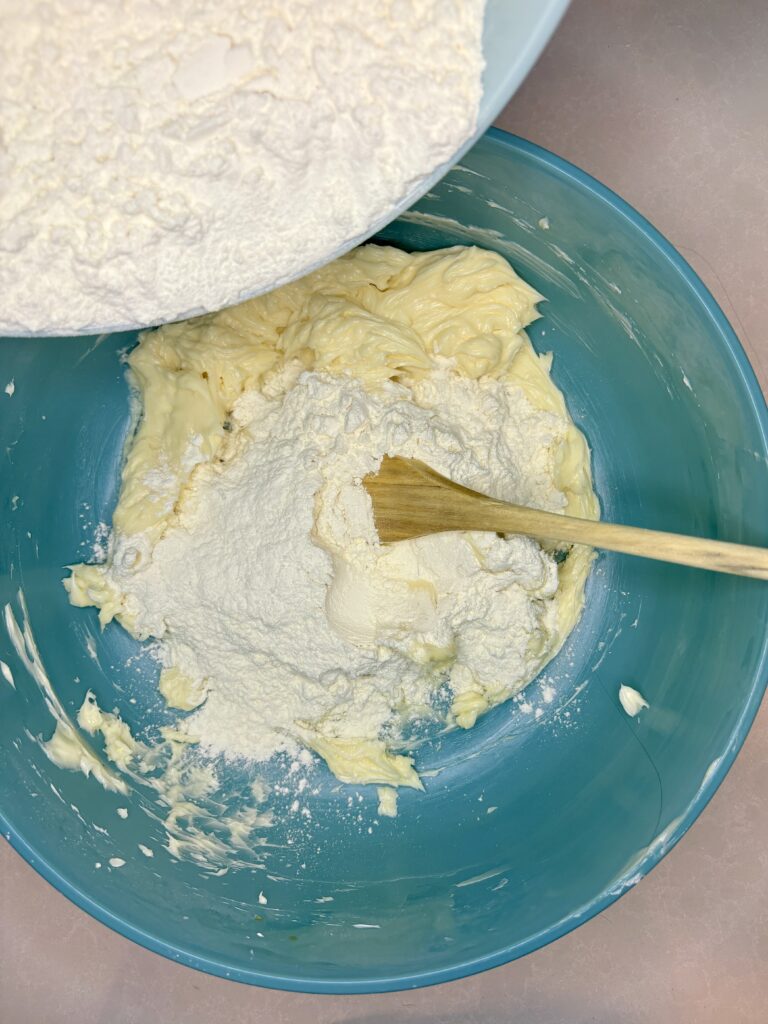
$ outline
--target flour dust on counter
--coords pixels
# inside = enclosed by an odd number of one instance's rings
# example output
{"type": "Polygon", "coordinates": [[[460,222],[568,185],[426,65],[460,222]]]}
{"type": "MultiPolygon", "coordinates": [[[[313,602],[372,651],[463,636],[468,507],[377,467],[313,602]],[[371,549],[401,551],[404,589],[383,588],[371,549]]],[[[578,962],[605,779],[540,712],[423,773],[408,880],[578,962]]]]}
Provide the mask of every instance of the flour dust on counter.
{"type": "MultiPolygon", "coordinates": [[[[342,783],[377,784],[381,816],[397,814],[396,786],[423,787],[417,766],[403,739],[415,721],[468,730],[484,712],[520,692],[557,652],[579,618],[593,552],[574,546],[565,556],[528,538],[481,533],[442,534],[386,546],[376,536],[370,500],[361,482],[388,454],[419,458],[458,482],[512,502],[590,517],[598,515],[587,447],[549,373],[552,357],[535,353],[525,333],[541,297],[497,254],[470,246],[413,254],[369,244],[291,285],[230,310],[145,333],[126,361],[142,414],[128,446],[106,555],[95,564],[77,564],[64,582],[73,605],[98,607],[102,626],[115,619],[138,640],[151,640],[160,661],[159,688],[168,706],[179,711],[172,738],[182,757],[212,756],[245,763],[319,755],[342,783]]],[[[105,721],[92,707],[84,711],[86,724],[105,721]]]]}

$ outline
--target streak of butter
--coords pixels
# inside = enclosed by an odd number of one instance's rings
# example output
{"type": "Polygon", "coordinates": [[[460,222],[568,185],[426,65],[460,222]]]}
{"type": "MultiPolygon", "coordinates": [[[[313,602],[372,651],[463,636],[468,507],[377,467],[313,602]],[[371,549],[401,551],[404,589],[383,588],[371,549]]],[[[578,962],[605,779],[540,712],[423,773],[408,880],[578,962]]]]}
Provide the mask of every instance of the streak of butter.
{"type": "Polygon", "coordinates": [[[204,681],[193,680],[174,666],[162,670],[159,679],[159,690],[169,707],[185,711],[190,711],[202,704],[206,696],[206,685],[204,681]]]}
{"type": "Polygon", "coordinates": [[[41,748],[52,763],[65,769],[82,771],[84,775],[96,778],[106,789],[124,794],[128,791],[125,782],[117,775],[111,771],[79,735],[55,692],[42,660],[29,620],[29,614],[23,591],[18,590],[17,599],[21,614],[20,625],[9,602],[4,607],[4,623],[11,643],[24,667],[39,688],[55,724],[53,733],[49,739],[41,743],[41,748]]]}
{"type": "MultiPolygon", "coordinates": [[[[411,383],[429,374],[440,361],[450,360],[458,372],[470,378],[487,376],[516,382],[535,407],[569,418],[563,395],[550,379],[551,354],[537,355],[523,329],[540,316],[535,306],[543,297],[518,277],[499,254],[472,246],[409,254],[387,246],[363,246],[303,279],[219,313],[145,333],[129,358],[130,378],[141,399],[143,413],[124,464],[120,495],[113,521],[116,536],[129,537],[143,532],[153,546],[169,525],[179,520],[196,474],[238,452],[238,433],[248,426],[229,419],[236,400],[246,390],[280,393],[302,367],[337,374],[352,373],[372,389],[391,379],[411,383]]],[[[343,740],[316,735],[310,743],[342,781],[420,786],[410,758],[389,754],[383,741],[343,740]]],[[[556,484],[565,496],[565,513],[597,519],[600,510],[591,485],[589,449],[581,432],[572,425],[554,455],[556,484]]],[[[555,654],[579,617],[592,551],[574,546],[558,569],[557,619],[541,657],[541,666],[555,654]]],[[[79,565],[66,583],[73,604],[99,606],[102,625],[114,616],[136,637],[132,614],[103,575],[104,567],[79,565]]],[[[479,715],[513,694],[502,685],[488,687],[469,681],[454,701],[450,715],[459,726],[470,729],[479,715]]],[[[430,615],[430,595],[406,588],[398,593],[367,594],[371,607],[394,598],[419,620],[430,615]]],[[[344,590],[369,587],[367,580],[336,579],[331,602],[344,590]]],[[[367,639],[372,624],[349,622],[349,640],[367,639]]],[[[160,690],[173,701],[178,688],[166,679],[160,690]]]]}
{"type": "Polygon", "coordinates": [[[385,786],[381,786],[377,788],[378,804],[377,812],[381,816],[393,818],[397,816],[397,805],[398,797],[397,790],[393,788],[385,786]]]}
{"type": "Polygon", "coordinates": [[[557,609],[557,626],[558,642],[555,650],[549,656],[553,656],[571,632],[580,617],[584,602],[584,587],[590,568],[595,556],[593,549],[579,545],[573,545],[566,560],[558,565],[558,575],[559,579],[557,609]]]}
{"type": "Polygon", "coordinates": [[[128,788],[124,781],[106,768],[99,759],[86,745],[71,725],[63,721],[57,723],[50,739],[42,743],[42,749],[52,763],[61,768],[81,772],[87,777],[92,775],[105,789],[127,795],[128,788]]]}
{"type": "Polygon", "coordinates": [[[4,661],[0,659],[0,673],[12,688],[15,688],[15,681],[10,666],[4,661]]]}
{"type": "Polygon", "coordinates": [[[77,716],[78,723],[83,730],[91,735],[101,734],[103,738],[105,753],[109,760],[123,770],[127,769],[140,750],[139,745],[134,738],[128,725],[121,720],[118,715],[100,710],[93,692],[89,690],[77,716]]]}
{"type": "Polygon", "coordinates": [[[404,786],[422,790],[423,786],[419,777],[413,766],[413,759],[407,756],[390,753],[382,740],[335,738],[314,734],[307,738],[308,745],[326,761],[331,772],[342,782],[366,784],[387,784],[391,786],[404,786]]]}

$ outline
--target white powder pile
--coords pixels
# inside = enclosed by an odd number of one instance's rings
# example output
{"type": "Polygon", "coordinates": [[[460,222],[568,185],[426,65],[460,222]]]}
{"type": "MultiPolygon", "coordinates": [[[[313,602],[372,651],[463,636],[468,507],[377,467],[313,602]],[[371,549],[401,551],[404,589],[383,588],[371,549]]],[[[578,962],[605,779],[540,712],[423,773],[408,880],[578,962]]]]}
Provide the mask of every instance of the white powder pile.
{"type": "Polygon", "coordinates": [[[518,386],[494,380],[476,381],[438,372],[408,388],[390,382],[374,395],[359,380],[311,372],[275,398],[248,391],[235,407],[233,419],[249,439],[235,459],[199,468],[195,489],[184,500],[179,526],[157,544],[144,570],[136,571],[137,536],[115,550],[110,579],[125,595],[136,633],[163,638],[163,659],[193,680],[206,680],[208,700],[182,725],[211,751],[260,759],[306,742],[325,755],[324,738],[375,740],[399,724],[396,708],[427,712],[438,681],[431,660],[446,662],[455,701],[486,687],[501,700],[531,679],[557,630],[557,569],[554,559],[528,538],[478,534],[433,536],[384,549],[376,539],[370,500],[359,482],[388,452],[421,458],[455,480],[506,499],[558,510],[565,500],[551,480],[551,451],[563,435],[563,419],[534,408],[518,386]]]}
{"type": "Polygon", "coordinates": [[[471,729],[479,715],[517,693],[552,658],[578,619],[592,554],[576,546],[562,563],[532,539],[483,533],[435,535],[384,547],[379,543],[363,478],[377,469],[384,454],[419,458],[451,479],[503,499],[540,508],[596,516],[587,447],[549,375],[550,357],[536,355],[522,329],[535,318],[538,295],[495,253],[460,247],[410,255],[389,247],[366,246],[294,284],[221,313],[145,334],[128,360],[132,379],[142,395],[143,413],[128,449],[106,557],[100,564],[75,566],[65,584],[74,605],[98,607],[101,623],[116,619],[137,639],[154,638],[162,667],[158,687],[170,707],[189,713],[175,727],[209,753],[261,761],[283,751],[295,758],[314,749],[342,782],[421,786],[406,747],[414,718],[471,729]]]}
{"type": "Polygon", "coordinates": [[[109,327],[146,325],[219,308],[298,276],[338,247],[368,233],[424,177],[452,156],[474,130],[481,90],[483,0],[346,0],[342,3],[313,0],[143,0],[47,0],[0,0],[0,295],[0,334],[77,333],[109,327]]]}

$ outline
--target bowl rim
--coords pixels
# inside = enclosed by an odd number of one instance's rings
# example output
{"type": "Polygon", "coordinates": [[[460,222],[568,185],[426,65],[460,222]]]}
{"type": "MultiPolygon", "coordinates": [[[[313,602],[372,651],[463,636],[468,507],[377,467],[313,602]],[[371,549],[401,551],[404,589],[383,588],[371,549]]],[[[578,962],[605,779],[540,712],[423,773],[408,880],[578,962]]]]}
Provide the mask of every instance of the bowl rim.
{"type": "MultiPolygon", "coordinates": [[[[712,763],[699,788],[683,814],[666,826],[629,870],[584,905],[526,939],[501,948],[492,953],[443,968],[381,978],[353,980],[292,977],[233,967],[225,962],[191,952],[156,937],[116,915],[90,897],[64,876],[10,824],[0,810],[0,831],[12,847],[52,886],[98,921],[136,943],[171,960],[216,976],[270,989],[309,994],[367,994],[392,992],[434,985],[467,977],[511,962],[546,945],[578,927],[608,907],[647,875],[680,840],[710,801],[730,769],[752,725],[768,683],[768,637],[766,633],[749,695],[723,752],[712,763]]],[[[572,163],[533,143],[493,127],[479,141],[513,149],[584,190],[625,218],[663,256],[700,303],[731,357],[761,436],[763,458],[768,459],[768,406],[744,348],[729,321],[696,272],[664,236],[620,196],[572,163]]]]}

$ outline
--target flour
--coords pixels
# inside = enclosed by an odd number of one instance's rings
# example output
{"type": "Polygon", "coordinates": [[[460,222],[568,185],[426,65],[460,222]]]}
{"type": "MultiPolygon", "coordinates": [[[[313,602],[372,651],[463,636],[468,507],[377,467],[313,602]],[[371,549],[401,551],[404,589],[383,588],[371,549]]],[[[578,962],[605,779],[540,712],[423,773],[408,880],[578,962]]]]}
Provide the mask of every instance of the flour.
{"type": "Polygon", "coordinates": [[[80,333],[108,326],[140,326],[221,308],[301,274],[338,247],[370,232],[419,181],[448,159],[474,131],[481,89],[483,0],[345,0],[344,4],[303,0],[220,0],[216,4],[187,0],[52,0],[46,3],[0,0],[3,30],[0,36],[0,226],[0,334],[80,333]]]}
{"type": "Polygon", "coordinates": [[[181,508],[180,525],[157,544],[145,571],[135,571],[136,540],[117,550],[113,569],[138,634],[163,638],[162,660],[196,685],[205,680],[208,699],[182,726],[212,752],[261,760],[305,742],[330,759],[347,750],[357,758],[361,739],[375,744],[382,735],[396,736],[402,720],[395,709],[405,705],[411,714],[429,715],[444,663],[456,698],[487,687],[509,695],[535,675],[547,637],[556,635],[556,561],[530,539],[483,534],[427,537],[386,550],[377,543],[369,499],[359,482],[388,453],[420,457],[455,480],[510,500],[556,510],[564,504],[546,471],[552,445],[562,427],[558,417],[533,409],[520,388],[494,381],[478,382],[439,373],[409,389],[392,383],[373,396],[356,380],[305,372],[285,394],[272,399],[250,391],[236,405],[233,417],[248,437],[236,459],[207,467],[181,508]]]}
{"type": "Polygon", "coordinates": [[[103,625],[115,617],[136,639],[151,639],[162,666],[158,686],[169,707],[182,711],[168,741],[224,758],[263,761],[282,751],[299,765],[312,749],[342,782],[422,786],[404,740],[416,720],[470,729],[479,715],[521,690],[557,651],[579,617],[591,554],[577,546],[562,563],[532,539],[483,533],[435,535],[385,547],[379,543],[363,478],[377,469],[384,454],[419,458],[453,480],[514,503],[587,516],[597,515],[586,445],[548,374],[550,358],[537,356],[522,329],[536,317],[537,294],[495,253],[460,247],[411,255],[389,247],[366,246],[296,283],[227,311],[146,334],[127,361],[145,406],[126,456],[106,561],[74,567],[65,584],[74,605],[97,605],[103,625]]]}

